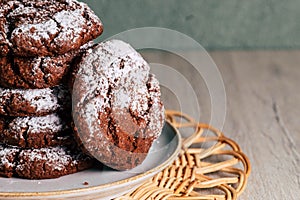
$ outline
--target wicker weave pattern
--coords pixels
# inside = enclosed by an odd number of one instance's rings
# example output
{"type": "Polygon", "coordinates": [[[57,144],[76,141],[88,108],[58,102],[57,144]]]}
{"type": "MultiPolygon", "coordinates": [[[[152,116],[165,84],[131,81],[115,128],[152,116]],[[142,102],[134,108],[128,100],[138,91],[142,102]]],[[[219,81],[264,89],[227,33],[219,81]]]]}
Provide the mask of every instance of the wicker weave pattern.
{"type": "Polygon", "coordinates": [[[250,163],[248,159],[241,150],[237,143],[230,139],[225,137],[223,133],[208,125],[199,123],[190,117],[177,111],[166,111],[167,120],[175,126],[182,134],[183,128],[193,128],[193,134],[184,140],[181,154],[173,164],[149,180],[136,190],[124,196],[117,198],[117,200],[131,200],[135,199],[142,200],[146,199],[161,200],[163,199],[178,200],[184,199],[189,200],[235,200],[243,192],[246,186],[247,180],[251,170],[250,163]]]}

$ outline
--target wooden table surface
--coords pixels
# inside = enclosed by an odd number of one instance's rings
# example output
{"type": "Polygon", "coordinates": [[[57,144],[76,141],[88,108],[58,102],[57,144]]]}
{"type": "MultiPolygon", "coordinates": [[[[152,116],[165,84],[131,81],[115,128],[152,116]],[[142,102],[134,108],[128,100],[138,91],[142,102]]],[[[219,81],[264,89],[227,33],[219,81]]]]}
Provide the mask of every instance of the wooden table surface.
{"type": "MultiPolygon", "coordinates": [[[[220,70],[224,82],[227,99],[227,111],[223,130],[226,135],[239,143],[243,150],[250,159],[252,166],[252,170],[247,187],[240,199],[271,200],[296,199],[300,199],[300,51],[233,51],[211,52],[210,54],[220,70]]],[[[183,74],[188,74],[183,67],[179,68],[184,64],[174,60],[173,56],[165,54],[145,53],[146,59],[152,61],[159,61],[164,60],[165,64],[172,65],[180,69],[183,74]]],[[[205,116],[209,116],[209,103],[205,89],[204,84],[197,83],[199,87],[197,94],[200,98],[199,102],[204,122],[208,122],[205,116]]],[[[178,105],[167,91],[163,89],[163,95],[167,109],[178,109],[178,105]]],[[[192,82],[198,82],[191,77],[189,80],[192,82]]],[[[182,88],[182,92],[187,89],[182,88]]]]}

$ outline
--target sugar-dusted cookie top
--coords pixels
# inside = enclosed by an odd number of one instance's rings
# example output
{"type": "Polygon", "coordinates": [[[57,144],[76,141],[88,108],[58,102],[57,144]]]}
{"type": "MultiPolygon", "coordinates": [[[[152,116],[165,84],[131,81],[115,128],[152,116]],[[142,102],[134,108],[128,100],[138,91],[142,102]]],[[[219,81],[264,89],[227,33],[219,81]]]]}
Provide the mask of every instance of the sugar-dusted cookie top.
{"type": "Polygon", "coordinates": [[[59,54],[63,54],[70,51],[78,49],[84,44],[91,40],[92,40],[101,35],[103,28],[101,21],[86,4],[73,0],[49,0],[45,1],[35,0],[8,0],[6,1],[0,1],[0,56],[6,56],[11,49],[15,55],[22,56],[50,56],[59,54]]]}

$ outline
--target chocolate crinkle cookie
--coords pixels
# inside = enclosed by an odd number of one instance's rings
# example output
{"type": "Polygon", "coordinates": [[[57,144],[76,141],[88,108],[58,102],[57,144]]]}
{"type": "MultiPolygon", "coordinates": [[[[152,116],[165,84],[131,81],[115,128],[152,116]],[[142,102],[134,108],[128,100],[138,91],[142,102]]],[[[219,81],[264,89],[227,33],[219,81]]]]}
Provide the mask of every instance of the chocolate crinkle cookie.
{"type": "Polygon", "coordinates": [[[76,54],[74,53],[66,53],[66,54],[53,57],[34,57],[30,58],[18,57],[0,57],[0,86],[7,88],[32,89],[39,89],[51,87],[60,84],[63,78],[67,73],[72,60],[76,54]]]}
{"type": "Polygon", "coordinates": [[[94,43],[91,41],[79,48],[79,50],[68,52],[62,55],[41,57],[21,57],[10,55],[4,57],[0,57],[0,86],[7,88],[32,89],[40,89],[52,87],[60,84],[66,80],[63,79],[67,79],[68,73],[70,69],[73,65],[72,63],[79,59],[86,50],[91,47],[94,43]]]}
{"type": "Polygon", "coordinates": [[[25,90],[21,89],[10,89],[0,88],[0,115],[11,116],[41,116],[50,114],[60,110],[68,110],[70,106],[71,101],[70,95],[68,90],[65,86],[61,85],[60,86],[56,86],[52,88],[38,89],[29,89],[25,90]]]}
{"type": "Polygon", "coordinates": [[[61,114],[50,114],[50,115],[39,117],[15,117],[17,118],[9,117],[0,117],[0,143],[16,146],[24,148],[42,148],[46,147],[64,145],[66,146],[74,143],[73,134],[72,130],[70,128],[71,117],[64,116],[61,114]]]}
{"type": "Polygon", "coordinates": [[[77,150],[75,146],[73,147],[69,147],[61,146],[45,148],[37,149],[24,149],[17,147],[0,144],[0,175],[6,177],[17,177],[29,179],[42,179],[57,178],[69,174],[75,173],[91,167],[94,163],[94,159],[86,155],[79,150],[77,150]]]}
{"type": "Polygon", "coordinates": [[[73,106],[74,129],[80,139],[84,149],[104,164],[118,170],[125,170],[130,169],[142,163],[146,156],[154,140],[158,138],[162,130],[164,122],[164,108],[160,98],[161,97],[159,84],[154,75],[149,74],[150,67],[141,56],[130,45],[118,40],[112,40],[100,44],[91,49],[82,57],[74,83],[72,96],[73,106]]]}
{"type": "Polygon", "coordinates": [[[103,31],[103,26],[100,20],[86,4],[73,0],[49,0],[45,1],[37,0],[0,0],[0,56],[7,56],[12,49],[14,55],[27,57],[60,55],[70,51],[79,49],[85,43],[98,37],[103,31]]]}

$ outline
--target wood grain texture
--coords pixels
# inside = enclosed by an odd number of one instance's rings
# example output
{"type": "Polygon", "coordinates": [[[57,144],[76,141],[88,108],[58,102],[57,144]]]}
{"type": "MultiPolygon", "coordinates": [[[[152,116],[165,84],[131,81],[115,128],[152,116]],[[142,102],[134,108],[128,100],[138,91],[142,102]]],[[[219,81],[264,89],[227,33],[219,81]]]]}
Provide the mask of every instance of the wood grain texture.
{"type": "Polygon", "coordinates": [[[249,183],[248,188],[240,199],[298,199],[300,195],[300,158],[299,154],[300,136],[299,115],[300,117],[300,70],[299,66],[300,60],[300,52],[294,51],[292,52],[238,52],[220,53],[216,52],[211,54],[217,64],[223,75],[228,99],[228,111],[224,131],[231,137],[238,141],[252,161],[253,171],[249,183]]]}
{"type": "MultiPolygon", "coordinates": [[[[227,98],[227,113],[223,131],[229,137],[237,141],[243,150],[249,157],[251,161],[253,169],[246,190],[240,198],[244,200],[279,199],[299,199],[300,195],[300,113],[300,51],[232,51],[228,52],[212,52],[210,54],[221,72],[225,86],[227,98]]],[[[188,72],[184,67],[180,69],[186,76],[190,76],[189,80],[195,85],[199,86],[197,94],[199,96],[201,108],[208,108],[200,110],[204,116],[209,115],[209,110],[210,106],[205,88],[197,78],[192,78],[193,74],[188,72]]],[[[172,55],[152,53],[144,53],[146,59],[155,60],[162,60],[178,69],[185,64],[174,60],[172,55]]],[[[163,95],[168,108],[172,108],[177,109],[178,104],[174,103],[174,98],[168,98],[169,94],[165,93],[163,95]]],[[[207,118],[203,117],[200,119],[207,123],[207,118]]],[[[183,87],[182,92],[187,89],[183,87]]]]}

